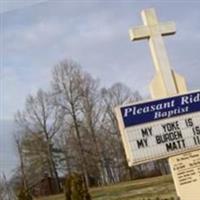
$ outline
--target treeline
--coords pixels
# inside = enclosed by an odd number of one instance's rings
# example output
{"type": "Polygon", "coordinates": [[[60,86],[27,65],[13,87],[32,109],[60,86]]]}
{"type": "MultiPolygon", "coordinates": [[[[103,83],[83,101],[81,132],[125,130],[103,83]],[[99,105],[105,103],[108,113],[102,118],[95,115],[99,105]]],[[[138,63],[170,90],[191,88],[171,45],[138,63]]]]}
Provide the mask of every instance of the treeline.
{"type": "Polygon", "coordinates": [[[41,180],[41,177],[47,175],[55,180],[55,185],[57,192],[61,191],[61,185],[60,178],[77,172],[83,175],[87,186],[98,186],[153,175],[160,174],[168,172],[168,167],[165,161],[155,162],[130,168],[128,167],[124,152],[114,110],[115,107],[122,104],[141,100],[141,96],[137,91],[133,91],[123,84],[118,82],[107,88],[101,88],[98,80],[94,79],[91,75],[81,69],[81,67],[76,62],[69,60],[64,60],[54,67],[49,91],[45,91],[41,89],[34,95],[29,95],[26,100],[23,110],[18,112],[15,117],[18,129],[16,135],[16,145],[20,160],[19,167],[13,180],[27,189],[31,188],[41,180]]]}

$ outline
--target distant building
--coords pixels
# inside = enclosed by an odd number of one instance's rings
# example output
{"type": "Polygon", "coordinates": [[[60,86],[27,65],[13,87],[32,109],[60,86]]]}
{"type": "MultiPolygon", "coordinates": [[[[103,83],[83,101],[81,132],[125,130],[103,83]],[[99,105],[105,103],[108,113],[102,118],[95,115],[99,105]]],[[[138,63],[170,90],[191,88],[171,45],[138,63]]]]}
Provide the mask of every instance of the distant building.
{"type": "MultiPolygon", "coordinates": [[[[56,190],[56,183],[55,179],[50,177],[51,176],[45,175],[39,182],[35,184],[31,187],[31,191],[32,195],[36,197],[43,196],[47,196],[55,194],[59,194],[58,193],[56,190]]],[[[64,184],[65,178],[60,178],[59,177],[61,186],[64,184]]]]}

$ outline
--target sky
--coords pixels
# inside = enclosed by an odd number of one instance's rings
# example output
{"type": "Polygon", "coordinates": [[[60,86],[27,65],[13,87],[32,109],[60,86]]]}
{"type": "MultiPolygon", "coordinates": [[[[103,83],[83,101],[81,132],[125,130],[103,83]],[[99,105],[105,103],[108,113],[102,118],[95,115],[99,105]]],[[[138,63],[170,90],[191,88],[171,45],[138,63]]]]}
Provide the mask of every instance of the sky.
{"type": "Polygon", "coordinates": [[[4,128],[13,122],[13,117],[17,110],[22,110],[24,105],[25,100],[28,94],[34,94],[39,88],[48,89],[51,78],[52,69],[58,63],[64,59],[72,59],[80,63],[83,69],[88,72],[94,77],[99,79],[102,86],[108,87],[117,82],[121,82],[127,85],[134,90],[138,90],[144,97],[149,95],[148,85],[154,75],[155,71],[150,54],[148,43],[146,40],[134,42],[130,41],[128,33],[129,29],[138,25],[142,25],[140,13],[142,9],[154,7],[161,22],[172,21],[176,23],[177,31],[176,35],[170,36],[164,38],[171,65],[174,70],[185,77],[188,85],[188,90],[192,90],[199,89],[200,83],[199,75],[200,69],[200,25],[199,21],[200,17],[200,3],[197,1],[129,1],[111,0],[107,1],[103,0],[99,1],[53,0],[0,0],[0,16],[1,20],[0,35],[0,144],[0,173],[4,170],[7,174],[12,169],[16,162],[13,158],[14,150],[10,135],[14,132],[11,128],[4,128]]]}

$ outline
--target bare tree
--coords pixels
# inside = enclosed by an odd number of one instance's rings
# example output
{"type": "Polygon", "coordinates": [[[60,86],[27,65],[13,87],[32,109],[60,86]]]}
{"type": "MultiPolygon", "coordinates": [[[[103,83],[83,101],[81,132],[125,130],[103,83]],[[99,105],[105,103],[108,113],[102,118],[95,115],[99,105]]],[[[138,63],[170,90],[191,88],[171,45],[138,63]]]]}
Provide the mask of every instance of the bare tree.
{"type": "Polygon", "coordinates": [[[43,134],[39,133],[24,133],[23,136],[17,141],[20,143],[20,147],[18,144],[18,149],[20,157],[21,162],[20,169],[22,175],[20,176],[22,180],[23,180],[21,185],[27,190],[34,185],[40,181],[42,176],[43,178],[45,174],[51,174],[49,163],[48,146],[43,134]],[[22,184],[25,182],[26,182],[26,184],[22,184]]]}
{"type": "Polygon", "coordinates": [[[0,200],[16,200],[16,197],[10,184],[6,177],[7,176],[3,173],[1,177],[0,175],[0,200]]]}
{"type": "Polygon", "coordinates": [[[81,105],[80,101],[81,97],[80,86],[82,82],[82,74],[78,64],[72,61],[66,60],[65,60],[55,67],[53,73],[53,80],[52,84],[53,88],[53,92],[55,97],[55,105],[60,107],[64,110],[67,120],[72,121],[73,127],[72,127],[76,136],[78,144],[79,156],[77,159],[81,161],[81,172],[83,173],[85,181],[87,186],[89,185],[87,166],[87,164],[85,154],[81,137],[80,127],[81,119],[81,105]]]}
{"type": "Polygon", "coordinates": [[[21,141],[19,139],[15,138],[15,140],[19,156],[20,164],[21,180],[21,184],[26,191],[28,188],[27,181],[25,173],[24,163],[24,159],[22,149],[21,141]]]}
{"type": "Polygon", "coordinates": [[[129,173],[130,178],[132,176],[131,171],[131,170],[128,166],[125,155],[125,153],[124,149],[122,145],[120,133],[118,127],[116,116],[114,109],[117,106],[122,105],[126,103],[134,102],[140,100],[141,98],[138,92],[133,92],[126,86],[121,83],[117,83],[107,89],[106,88],[102,89],[102,96],[104,103],[104,112],[105,112],[103,124],[102,130],[103,128],[107,134],[108,133],[109,134],[116,138],[114,140],[110,140],[114,142],[113,147],[113,149],[115,149],[116,162],[117,162],[119,178],[121,181],[123,178],[124,174],[122,170],[124,167],[125,171],[128,171],[129,173]],[[116,144],[116,140],[117,142],[118,140],[117,145],[116,144]]]}
{"type": "Polygon", "coordinates": [[[106,183],[106,179],[105,178],[103,158],[102,159],[101,149],[100,145],[98,141],[98,136],[97,134],[99,129],[101,125],[100,125],[103,112],[101,111],[102,107],[101,106],[102,102],[100,94],[99,84],[98,80],[93,79],[88,73],[84,73],[82,80],[82,84],[80,85],[81,97],[81,108],[83,117],[82,124],[82,128],[85,133],[85,137],[88,141],[88,146],[86,146],[91,148],[87,150],[90,151],[90,159],[93,165],[93,167],[97,167],[95,171],[98,171],[99,175],[98,175],[102,180],[100,181],[104,184],[106,183]]]}
{"type": "Polygon", "coordinates": [[[60,185],[59,182],[58,173],[56,169],[56,165],[54,160],[53,149],[53,139],[56,134],[58,134],[61,128],[63,120],[63,115],[62,110],[58,107],[53,106],[52,101],[52,99],[49,93],[42,91],[44,90],[39,90],[36,96],[35,97],[30,95],[27,99],[26,102],[25,110],[23,112],[19,112],[16,116],[16,121],[21,128],[22,128],[25,133],[30,134],[37,136],[38,133],[44,140],[46,145],[49,170],[51,177],[55,178],[56,182],[57,191],[61,191],[60,185]]]}

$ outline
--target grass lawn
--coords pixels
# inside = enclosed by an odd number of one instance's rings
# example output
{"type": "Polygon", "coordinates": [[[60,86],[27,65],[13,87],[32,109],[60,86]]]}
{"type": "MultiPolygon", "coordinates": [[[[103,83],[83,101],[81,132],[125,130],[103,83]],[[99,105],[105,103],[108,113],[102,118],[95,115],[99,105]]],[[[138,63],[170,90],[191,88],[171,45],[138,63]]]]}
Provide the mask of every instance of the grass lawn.
{"type": "MultiPolygon", "coordinates": [[[[89,189],[92,196],[92,200],[176,200],[177,198],[175,190],[171,176],[163,176],[161,177],[151,178],[139,180],[120,183],[103,187],[89,189]]],[[[36,200],[64,200],[64,195],[57,195],[55,196],[47,197],[43,198],[39,198],[36,200]]]]}

